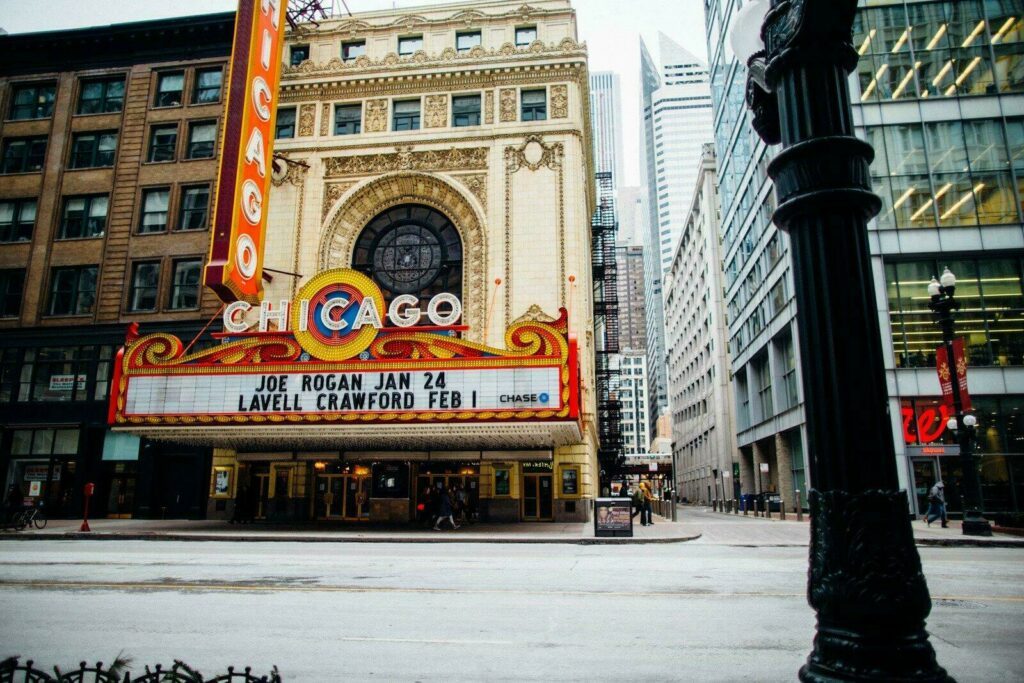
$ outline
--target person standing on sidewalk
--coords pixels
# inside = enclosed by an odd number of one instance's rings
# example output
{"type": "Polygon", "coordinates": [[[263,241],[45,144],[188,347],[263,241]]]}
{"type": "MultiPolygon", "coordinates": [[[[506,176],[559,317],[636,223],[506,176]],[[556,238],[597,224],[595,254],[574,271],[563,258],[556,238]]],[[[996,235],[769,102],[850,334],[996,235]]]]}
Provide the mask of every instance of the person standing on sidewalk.
{"type": "Polygon", "coordinates": [[[650,490],[649,483],[643,480],[639,486],[642,498],[641,517],[641,525],[646,526],[653,525],[652,517],[653,511],[653,496],[650,490]]]}
{"type": "Polygon", "coordinates": [[[941,519],[941,528],[948,528],[948,522],[946,512],[946,504],[944,492],[944,483],[940,480],[933,486],[929,492],[929,507],[926,518],[928,526],[937,519],[941,519]]]}
{"type": "Polygon", "coordinates": [[[432,530],[440,531],[440,523],[447,518],[454,529],[461,528],[456,523],[453,516],[453,509],[451,496],[446,487],[439,486],[438,515],[432,530]]]}

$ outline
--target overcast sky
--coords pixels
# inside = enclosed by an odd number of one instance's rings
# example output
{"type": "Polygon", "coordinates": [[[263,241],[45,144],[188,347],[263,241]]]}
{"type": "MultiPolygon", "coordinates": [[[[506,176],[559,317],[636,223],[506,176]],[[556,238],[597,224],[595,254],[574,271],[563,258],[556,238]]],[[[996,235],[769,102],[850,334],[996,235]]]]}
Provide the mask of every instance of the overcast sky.
{"type": "MultiPolygon", "coordinates": [[[[591,71],[615,71],[620,75],[622,90],[625,185],[639,184],[639,40],[642,35],[653,55],[657,57],[657,32],[661,30],[703,60],[706,54],[702,1],[698,0],[573,0],[577,13],[580,38],[588,43],[591,71]]],[[[237,7],[237,0],[0,0],[0,27],[11,33],[64,29],[232,10],[237,7]]],[[[351,12],[441,4],[442,0],[346,0],[351,12]]],[[[335,0],[335,7],[344,12],[341,1],[335,0]]],[[[324,0],[325,7],[331,0],[324,0]]]]}

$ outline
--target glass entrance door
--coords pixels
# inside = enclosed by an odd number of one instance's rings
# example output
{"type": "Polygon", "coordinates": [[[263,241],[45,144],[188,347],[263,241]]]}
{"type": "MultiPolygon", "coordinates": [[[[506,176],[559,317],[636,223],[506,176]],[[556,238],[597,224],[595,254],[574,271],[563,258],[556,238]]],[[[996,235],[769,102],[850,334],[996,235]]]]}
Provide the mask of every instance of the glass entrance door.
{"type": "Polygon", "coordinates": [[[364,475],[344,474],[324,474],[317,477],[316,496],[316,510],[318,519],[356,521],[369,519],[369,477],[364,475]]]}
{"type": "Polygon", "coordinates": [[[926,513],[929,507],[928,500],[928,492],[938,479],[938,475],[936,459],[931,457],[924,458],[912,458],[912,462],[914,481],[914,491],[917,503],[917,509],[920,514],[926,513]]]}
{"type": "Polygon", "coordinates": [[[524,491],[523,496],[523,521],[545,521],[553,519],[553,478],[551,474],[539,473],[524,473],[523,478],[524,491]]]}
{"type": "Polygon", "coordinates": [[[270,475],[266,468],[261,468],[265,471],[256,471],[253,475],[253,485],[255,488],[256,506],[255,515],[255,519],[266,519],[268,506],[270,475]]]}

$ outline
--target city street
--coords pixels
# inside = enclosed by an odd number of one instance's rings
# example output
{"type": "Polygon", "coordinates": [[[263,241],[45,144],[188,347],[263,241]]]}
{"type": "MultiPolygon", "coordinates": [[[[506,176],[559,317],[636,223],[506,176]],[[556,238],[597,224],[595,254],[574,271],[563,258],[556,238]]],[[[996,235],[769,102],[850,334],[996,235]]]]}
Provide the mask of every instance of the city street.
{"type": "MultiPolygon", "coordinates": [[[[804,598],[806,549],[777,534],[796,525],[717,517],[710,513],[687,511],[688,522],[708,532],[695,542],[620,546],[500,544],[445,544],[84,541],[7,541],[0,543],[1,656],[18,654],[48,666],[111,659],[122,649],[140,665],[181,659],[207,673],[247,664],[262,672],[277,664],[286,680],[729,680],[793,680],[810,647],[814,617],[804,598]],[[750,543],[760,529],[766,545],[750,543]]],[[[935,604],[928,626],[941,663],[960,681],[1015,681],[1024,678],[1024,663],[1016,651],[1024,630],[1023,557],[1019,548],[920,548],[935,604]]]]}

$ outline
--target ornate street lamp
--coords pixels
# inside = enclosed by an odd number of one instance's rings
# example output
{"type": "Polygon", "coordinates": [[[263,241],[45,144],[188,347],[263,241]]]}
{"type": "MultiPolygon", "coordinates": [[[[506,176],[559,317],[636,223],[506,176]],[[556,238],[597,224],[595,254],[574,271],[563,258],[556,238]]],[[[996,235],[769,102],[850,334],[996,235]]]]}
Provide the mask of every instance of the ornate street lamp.
{"type": "Polygon", "coordinates": [[[813,650],[799,673],[802,681],[870,680],[945,681],[950,679],[937,662],[924,625],[932,604],[913,538],[907,495],[899,487],[866,225],[880,210],[880,201],[871,191],[869,164],[875,154],[870,145],[854,137],[847,78],[859,60],[851,38],[857,0],[754,0],[743,6],[731,29],[732,49],[749,68],[746,96],[754,127],[765,143],[783,145],[768,168],[779,201],[773,222],[789,234],[796,296],[812,488],[810,492],[811,535],[808,599],[818,616],[813,650]]]}
{"type": "Polygon", "coordinates": [[[954,358],[954,311],[959,311],[960,305],[955,296],[956,277],[947,266],[938,281],[934,276],[926,288],[930,298],[929,307],[933,312],[936,324],[940,326],[947,358],[952,367],[950,381],[954,413],[946,425],[956,437],[959,445],[962,475],[960,489],[963,506],[962,534],[967,535],[992,536],[991,524],[984,518],[982,510],[983,502],[980,480],[978,473],[978,460],[973,448],[977,418],[973,415],[965,413],[959,379],[960,372],[954,358]]]}

